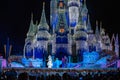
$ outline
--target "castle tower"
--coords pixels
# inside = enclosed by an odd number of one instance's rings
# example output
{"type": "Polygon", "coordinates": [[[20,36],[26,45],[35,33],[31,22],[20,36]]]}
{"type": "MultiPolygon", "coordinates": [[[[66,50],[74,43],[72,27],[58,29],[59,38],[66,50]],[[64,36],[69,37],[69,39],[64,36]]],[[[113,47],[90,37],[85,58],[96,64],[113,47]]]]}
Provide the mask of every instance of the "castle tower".
{"type": "Polygon", "coordinates": [[[111,39],[110,46],[110,50],[114,51],[114,45],[115,39],[115,35],[113,34],[111,39]]]}
{"type": "MultiPolygon", "coordinates": [[[[101,40],[102,48],[101,46],[102,50],[106,50],[111,49],[112,45],[110,41],[110,39],[108,35],[109,34],[105,34],[105,30],[103,28],[101,31],[101,40]]],[[[112,43],[113,43],[113,42],[112,41],[112,43]]]]}
{"type": "Polygon", "coordinates": [[[53,39],[52,43],[53,41],[52,45],[53,43],[52,48],[52,53],[61,60],[62,58],[62,57],[67,56],[72,53],[69,51],[71,51],[69,43],[68,36],[69,31],[66,18],[65,11],[66,13],[66,5],[64,1],[63,0],[59,0],[58,3],[58,7],[57,5],[58,11],[58,18],[57,23],[55,29],[55,34],[52,34],[55,36],[51,39],[53,39]]]}
{"type": "Polygon", "coordinates": [[[57,0],[51,0],[50,5],[50,22],[51,24],[50,25],[52,26],[53,34],[54,32],[57,21],[57,15],[58,17],[57,12],[57,0]]]}
{"type": "Polygon", "coordinates": [[[119,43],[118,34],[116,34],[115,42],[114,46],[115,44],[115,52],[117,57],[119,58],[119,43]]]}
{"type": "Polygon", "coordinates": [[[110,39],[107,33],[106,35],[106,41],[105,42],[106,50],[110,50],[110,39]]]}
{"type": "Polygon", "coordinates": [[[73,26],[73,29],[78,22],[78,20],[80,9],[80,1],[78,0],[68,0],[68,5],[69,19],[69,24],[71,25],[69,25],[71,29],[73,26]]]}
{"type": "Polygon", "coordinates": [[[38,30],[35,37],[36,40],[34,41],[36,41],[34,45],[34,58],[43,58],[45,61],[45,57],[47,56],[45,56],[47,53],[47,51],[49,40],[51,36],[48,31],[49,31],[49,25],[47,23],[45,13],[45,7],[44,9],[45,3],[43,3],[43,7],[42,14],[40,22],[38,26],[38,30]]]}
{"type": "Polygon", "coordinates": [[[88,13],[87,22],[87,33],[90,34],[88,33],[93,33],[92,26],[91,28],[90,17],[88,13]]]}
{"type": "Polygon", "coordinates": [[[24,52],[23,50],[24,54],[24,57],[32,57],[33,55],[33,48],[32,44],[33,46],[32,42],[36,33],[36,28],[37,28],[35,24],[33,22],[33,14],[31,14],[31,18],[30,25],[29,29],[27,33],[27,38],[25,39],[24,52]]]}
{"type": "Polygon", "coordinates": [[[69,30],[72,35],[74,34],[75,27],[78,22],[78,19],[80,11],[80,1],[78,0],[68,0],[68,5],[69,19],[69,30]]]}
{"type": "MultiPolygon", "coordinates": [[[[96,51],[99,52],[100,52],[102,47],[101,43],[102,45],[101,39],[100,30],[98,25],[98,21],[96,21],[96,25],[95,34],[96,41],[95,45],[96,47],[96,51]]],[[[101,28],[101,24],[100,22],[100,26],[101,28]]]]}
{"type": "Polygon", "coordinates": [[[66,10],[65,7],[66,6],[63,0],[59,0],[61,1],[58,1],[58,7],[57,5],[58,11],[58,19],[55,30],[56,32],[67,31],[68,31],[68,27],[65,13],[66,10]]]}
{"type": "Polygon", "coordinates": [[[83,6],[81,10],[82,20],[83,21],[87,21],[88,9],[87,10],[86,0],[84,0],[83,6]]]}
{"type": "Polygon", "coordinates": [[[96,38],[94,33],[93,32],[92,27],[91,29],[90,18],[88,14],[87,23],[87,28],[88,40],[87,38],[88,48],[89,52],[91,52],[95,50],[96,50],[96,38]]]}
{"type": "Polygon", "coordinates": [[[101,36],[102,48],[102,50],[106,49],[105,43],[106,41],[105,29],[103,27],[101,30],[101,34],[100,32],[101,36]]]}
{"type": "Polygon", "coordinates": [[[102,22],[100,20],[100,35],[102,35],[102,22]]]}
{"type": "Polygon", "coordinates": [[[34,33],[35,29],[34,31],[35,27],[33,26],[35,26],[33,22],[33,14],[31,14],[31,18],[30,25],[27,35],[27,37],[32,37],[36,34],[34,33]]]}
{"type": "Polygon", "coordinates": [[[86,29],[87,30],[85,23],[86,25],[86,22],[83,23],[82,18],[81,14],[80,16],[79,14],[79,21],[76,27],[76,31],[74,35],[73,36],[76,41],[76,49],[77,53],[79,56],[79,58],[81,59],[79,59],[81,62],[82,58],[83,57],[80,57],[81,56],[84,54],[82,53],[88,50],[87,39],[88,37],[86,29]]]}
{"type": "Polygon", "coordinates": [[[98,26],[98,21],[96,21],[96,30],[95,31],[96,39],[99,40],[100,36],[100,34],[98,26]]]}

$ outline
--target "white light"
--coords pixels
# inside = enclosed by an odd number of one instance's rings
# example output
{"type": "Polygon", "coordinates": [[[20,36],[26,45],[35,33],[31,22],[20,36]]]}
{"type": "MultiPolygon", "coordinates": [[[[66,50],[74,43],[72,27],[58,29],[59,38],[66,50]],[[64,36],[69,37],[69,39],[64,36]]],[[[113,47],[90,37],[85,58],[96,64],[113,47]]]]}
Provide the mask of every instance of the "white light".
{"type": "Polygon", "coordinates": [[[79,12],[79,8],[77,7],[69,7],[69,13],[70,23],[74,23],[74,22],[78,23],[79,12]]]}

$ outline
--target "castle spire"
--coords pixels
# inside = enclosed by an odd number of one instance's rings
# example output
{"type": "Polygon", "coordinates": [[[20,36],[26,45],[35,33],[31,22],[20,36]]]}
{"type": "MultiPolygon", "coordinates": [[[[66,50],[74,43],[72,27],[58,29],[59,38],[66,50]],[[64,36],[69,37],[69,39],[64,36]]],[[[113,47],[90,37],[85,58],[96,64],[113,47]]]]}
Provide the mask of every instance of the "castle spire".
{"type": "Polygon", "coordinates": [[[105,29],[103,27],[101,30],[101,36],[105,36],[105,29]]]}
{"type": "Polygon", "coordinates": [[[115,35],[113,33],[111,40],[111,45],[115,40],[115,35]]]}
{"type": "Polygon", "coordinates": [[[54,31],[55,26],[56,28],[57,18],[57,0],[51,0],[50,5],[50,23],[52,24],[50,24],[52,27],[54,31]]]}
{"type": "Polygon", "coordinates": [[[96,27],[95,34],[98,35],[99,35],[98,23],[98,21],[96,21],[96,27]]]}
{"type": "Polygon", "coordinates": [[[82,19],[86,21],[87,20],[88,8],[87,10],[86,0],[84,0],[84,2],[83,7],[81,12],[82,18],[82,19]]]}
{"type": "Polygon", "coordinates": [[[78,24],[83,24],[82,15],[80,13],[78,20],[78,24]]]}
{"type": "Polygon", "coordinates": [[[115,43],[117,45],[119,45],[118,34],[116,34],[115,43]]]}
{"type": "Polygon", "coordinates": [[[86,0],[84,0],[84,4],[86,7],[86,0]]]}
{"type": "Polygon", "coordinates": [[[30,25],[27,35],[27,37],[33,37],[35,33],[34,32],[34,27],[33,18],[33,14],[32,12],[31,17],[30,25]]]}
{"type": "Polygon", "coordinates": [[[100,34],[101,36],[102,28],[102,22],[100,20],[100,34]]]}
{"type": "Polygon", "coordinates": [[[49,27],[46,20],[45,11],[45,3],[43,1],[43,7],[41,19],[39,24],[38,27],[39,30],[37,32],[36,37],[38,41],[41,40],[49,40],[51,35],[50,34],[48,31],[49,29],[49,27]]]}
{"type": "Polygon", "coordinates": [[[110,44],[110,36],[109,38],[108,34],[106,34],[106,39],[105,44],[107,48],[107,50],[110,49],[111,45],[110,44]]]}
{"type": "Polygon", "coordinates": [[[115,48],[116,56],[119,57],[119,45],[118,34],[116,34],[115,42],[114,46],[115,44],[115,48]]]}
{"type": "Polygon", "coordinates": [[[113,33],[110,44],[110,50],[113,50],[113,42],[115,41],[115,37],[113,33]]]}
{"type": "Polygon", "coordinates": [[[31,13],[31,23],[33,23],[33,13],[31,13]]]}
{"type": "Polygon", "coordinates": [[[87,24],[87,31],[90,32],[92,30],[90,20],[89,14],[88,13],[87,24]]]}
{"type": "Polygon", "coordinates": [[[76,31],[80,30],[83,26],[82,16],[83,15],[79,14],[78,23],[76,26],[76,31]]]}
{"type": "Polygon", "coordinates": [[[79,16],[79,21],[77,25],[76,26],[76,31],[74,35],[73,34],[73,38],[77,41],[79,41],[75,43],[77,44],[76,47],[77,50],[81,49],[83,51],[78,53],[78,54],[83,53],[83,52],[88,50],[87,47],[88,47],[87,42],[88,35],[86,31],[86,20],[84,20],[82,19],[83,15],[82,17],[81,12],[79,16]],[[80,44],[82,45],[77,45],[80,44]]]}
{"type": "Polygon", "coordinates": [[[83,38],[86,42],[87,37],[86,28],[86,21],[82,21],[82,17],[80,13],[79,17],[79,21],[76,27],[76,32],[73,36],[77,39],[82,39],[83,38]],[[84,22],[84,23],[83,24],[83,22],[84,22]]]}
{"type": "Polygon", "coordinates": [[[49,27],[46,20],[45,11],[45,2],[43,2],[43,6],[41,19],[38,27],[40,31],[41,30],[45,30],[43,29],[48,30],[49,30],[49,27]]]}
{"type": "Polygon", "coordinates": [[[56,25],[56,31],[60,31],[60,33],[62,29],[62,32],[67,31],[68,31],[68,27],[65,13],[65,7],[63,6],[65,6],[64,2],[59,2],[58,5],[58,20],[56,21],[58,21],[56,25]]]}
{"type": "Polygon", "coordinates": [[[70,22],[69,26],[73,28],[74,27],[75,27],[77,23],[78,25],[78,18],[80,14],[79,15],[81,7],[80,6],[80,1],[78,0],[70,0],[68,1],[68,5],[69,19],[69,24],[70,22]]]}

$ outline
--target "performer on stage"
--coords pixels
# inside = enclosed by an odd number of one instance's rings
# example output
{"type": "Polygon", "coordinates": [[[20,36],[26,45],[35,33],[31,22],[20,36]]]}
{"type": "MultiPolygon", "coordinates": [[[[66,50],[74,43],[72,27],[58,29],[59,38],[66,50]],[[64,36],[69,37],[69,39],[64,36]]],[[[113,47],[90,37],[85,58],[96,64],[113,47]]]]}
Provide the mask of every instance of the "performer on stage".
{"type": "Polygon", "coordinates": [[[65,55],[62,59],[62,68],[67,68],[67,66],[68,60],[66,56],[65,55]]]}

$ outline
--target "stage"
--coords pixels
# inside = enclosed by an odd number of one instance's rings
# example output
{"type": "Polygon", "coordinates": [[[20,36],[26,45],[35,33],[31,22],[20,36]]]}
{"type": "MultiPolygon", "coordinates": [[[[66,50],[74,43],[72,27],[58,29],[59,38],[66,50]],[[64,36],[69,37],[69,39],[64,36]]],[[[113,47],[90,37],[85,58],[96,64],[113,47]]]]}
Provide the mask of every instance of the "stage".
{"type": "Polygon", "coordinates": [[[42,72],[43,73],[53,72],[58,73],[73,72],[78,72],[76,73],[85,72],[107,72],[111,71],[115,72],[118,71],[119,68],[76,68],[78,69],[72,68],[4,68],[1,70],[5,72],[8,71],[9,71],[13,69],[16,71],[17,71],[17,73],[27,72],[28,73],[33,72],[38,73],[42,72]]]}

